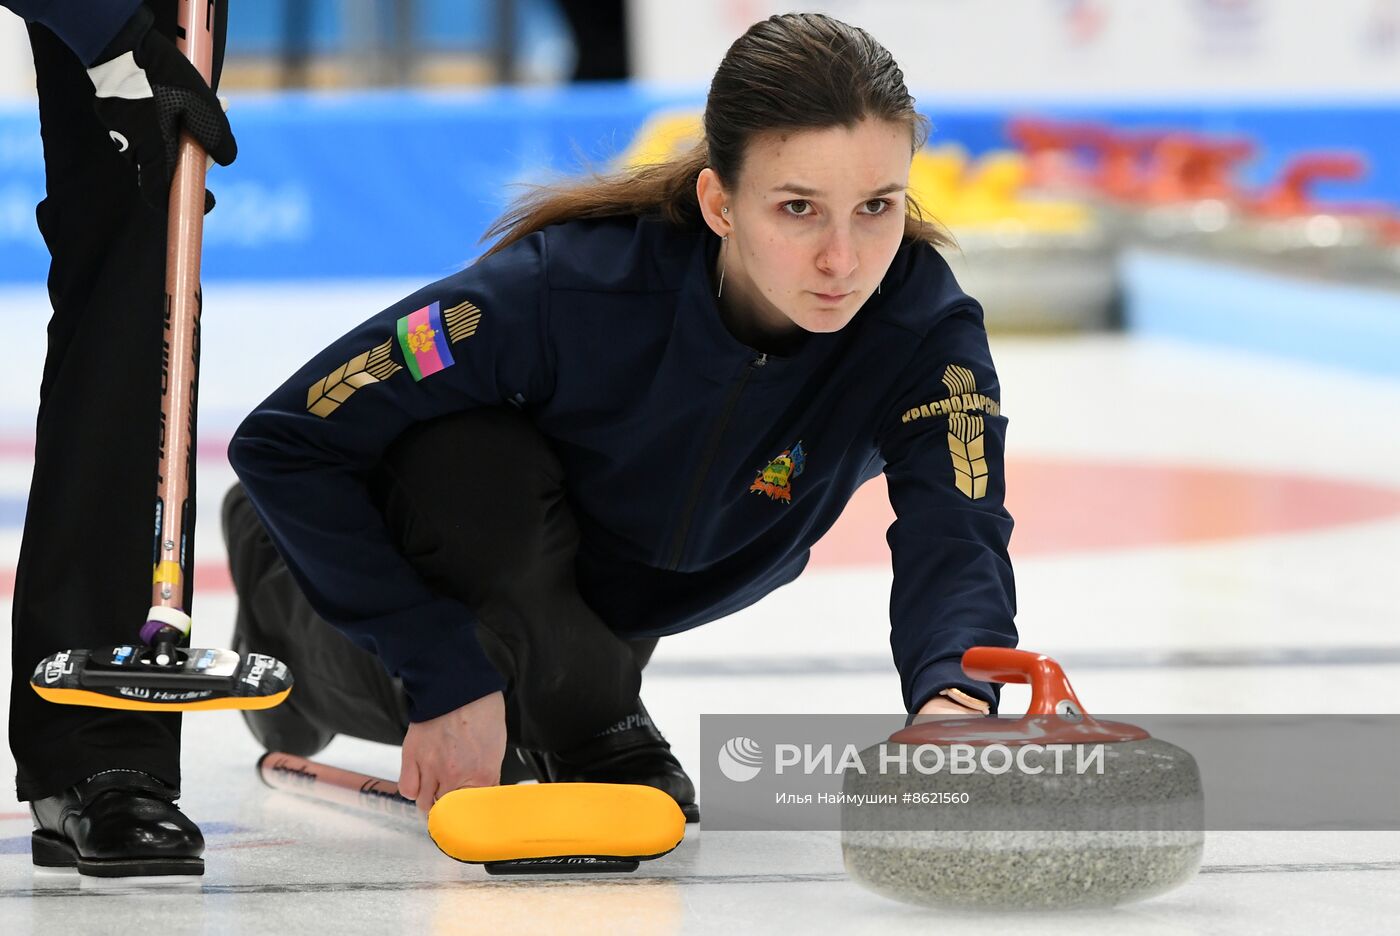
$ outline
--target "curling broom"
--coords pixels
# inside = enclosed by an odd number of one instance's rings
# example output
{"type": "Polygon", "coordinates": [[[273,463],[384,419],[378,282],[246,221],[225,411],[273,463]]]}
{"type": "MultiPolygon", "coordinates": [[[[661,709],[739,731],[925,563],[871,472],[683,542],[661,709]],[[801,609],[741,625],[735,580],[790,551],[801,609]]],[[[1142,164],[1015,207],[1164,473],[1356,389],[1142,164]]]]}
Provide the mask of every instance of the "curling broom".
{"type": "MultiPolygon", "coordinates": [[[[428,813],[428,833],[441,851],[457,861],[483,865],[488,874],[635,872],[640,861],[662,857],[680,844],[685,834],[685,816],[668,794],[645,785],[597,783],[551,783],[495,786],[455,790],[438,799],[428,813]]],[[[282,752],[268,752],[258,760],[258,773],[268,787],[363,812],[402,818],[421,828],[422,816],[415,802],[402,796],[393,782],[322,764],[282,752]]]]}
{"type": "MultiPolygon", "coordinates": [[[[227,649],[181,649],[176,646],[190,634],[192,620],[182,607],[187,575],[189,495],[198,373],[201,251],[205,196],[206,153],[188,134],[183,134],[169,199],[166,278],[165,371],[161,395],[161,443],[157,473],[152,605],[136,642],[88,650],[63,650],[39,662],[30,683],[38,694],[50,702],[108,708],[164,712],[218,709],[263,709],[275,706],[288,696],[293,677],[284,663],[256,652],[242,655],[227,649]]],[[[177,45],[208,83],[212,81],[214,0],[179,0],[177,45]]]]}

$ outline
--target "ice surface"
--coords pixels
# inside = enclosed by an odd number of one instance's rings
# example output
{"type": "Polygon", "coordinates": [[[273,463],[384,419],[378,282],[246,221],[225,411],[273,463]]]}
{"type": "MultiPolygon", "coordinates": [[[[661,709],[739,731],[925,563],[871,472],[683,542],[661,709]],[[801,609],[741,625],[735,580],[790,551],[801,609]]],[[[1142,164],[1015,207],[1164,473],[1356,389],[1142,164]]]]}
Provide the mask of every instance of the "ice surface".
{"type": "MultiPolygon", "coordinates": [[[[1197,933],[1372,932],[1400,918],[1400,833],[1210,833],[1200,876],[1174,893],[1109,913],[1050,917],[958,915],[905,907],[861,890],[844,876],[836,833],[707,833],[692,826],[680,849],[630,875],[602,878],[489,879],[479,867],[452,863],[412,824],[345,813],[262,788],[252,768],[260,750],[234,713],[185,716],[184,806],[208,836],[205,877],[161,884],[104,881],[33,869],[28,854],[29,819],[8,781],[0,789],[0,933],[413,933],[925,932],[991,926],[1023,933],[1197,933]]],[[[1391,498],[1355,523],[1185,542],[1164,532],[1161,543],[1111,550],[1040,548],[1016,559],[1023,645],[1061,659],[1086,707],[1103,712],[1400,712],[1400,639],[1394,626],[1400,601],[1400,517],[1391,498]]],[[[1121,337],[994,340],[1013,460],[1152,465],[1309,477],[1400,492],[1400,449],[1391,426],[1400,406],[1400,384],[1228,352],[1121,337]]],[[[646,704],[693,775],[699,776],[699,714],[726,712],[890,712],[901,705],[887,640],[888,569],[875,564],[817,564],[797,583],[741,615],[662,642],[646,678],[646,704]]],[[[318,348],[418,284],[375,282],[326,286],[207,286],[203,339],[200,561],[218,566],[218,498],[233,478],[220,451],[240,416],[318,348]]],[[[0,318],[14,353],[0,376],[0,566],[7,598],[18,548],[47,312],[42,290],[0,291],[0,318]]],[[[199,645],[226,645],[234,612],[225,576],[207,575],[194,614],[199,645]]],[[[396,749],[339,738],[317,759],[392,778],[398,770],[396,749]]],[[[1166,485],[1134,494],[1169,517],[1190,510],[1166,485]]],[[[1028,542],[1038,522],[1037,499],[1016,517],[1028,542]]],[[[1008,686],[1003,710],[1023,711],[1028,693],[1008,686]]],[[[1298,506],[1281,500],[1263,509],[1287,513],[1298,506]]],[[[1085,515],[1084,524],[1113,523],[1113,517],[1085,515]]]]}

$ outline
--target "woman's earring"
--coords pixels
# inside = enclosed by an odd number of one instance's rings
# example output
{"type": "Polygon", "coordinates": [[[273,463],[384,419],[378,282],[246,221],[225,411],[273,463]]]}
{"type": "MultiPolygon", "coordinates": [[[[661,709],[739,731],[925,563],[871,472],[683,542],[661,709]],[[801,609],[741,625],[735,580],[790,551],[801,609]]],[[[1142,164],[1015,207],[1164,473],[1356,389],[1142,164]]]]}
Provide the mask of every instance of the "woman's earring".
{"type": "MultiPolygon", "coordinates": [[[[721,262],[721,267],[717,295],[717,299],[722,297],[722,290],[723,286],[726,262],[728,235],[725,235],[722,239],[721,262]]],[[[723,211],[727,211],[727,208],[723,211]]]]}
{"type": "Polygon", "coordinates": [[[877,295],[882,293],[882,280],[877,286],[877,295]]]}

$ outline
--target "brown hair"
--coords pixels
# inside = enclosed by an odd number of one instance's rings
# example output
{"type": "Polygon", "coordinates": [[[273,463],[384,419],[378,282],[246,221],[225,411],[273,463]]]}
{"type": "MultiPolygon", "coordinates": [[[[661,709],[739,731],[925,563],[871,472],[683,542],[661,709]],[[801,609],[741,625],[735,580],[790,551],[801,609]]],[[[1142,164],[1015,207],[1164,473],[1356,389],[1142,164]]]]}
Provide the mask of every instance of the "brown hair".
{"type": "MultiPolygon", "coordinates": [[[[646,165],[567,186],[539,186],[511,206],[488,230],[482,239],[500,238],[485,254],[489,255],[551,224],[579,219],[631,215],[657,215],[679,226],[698,227],[703,223],[695,189],[700,170],[710,166],[728,187],[737,183],[749,143],[759,134],[853,126],[867,117],[908,125],[913,152],[922,146],[930,129],[927,119],[916,112],[901,70],[887,50],[863,30],[820,13],[779,14],[753,25],[730,47],[712,79],[704,111],[704,139],[691,150],[664,163],[646,165]]],[[[912,197],[908,197],[904,237],[940,246],[951,241],[938,226],[925,220],[922,209],[912,197]]]]}

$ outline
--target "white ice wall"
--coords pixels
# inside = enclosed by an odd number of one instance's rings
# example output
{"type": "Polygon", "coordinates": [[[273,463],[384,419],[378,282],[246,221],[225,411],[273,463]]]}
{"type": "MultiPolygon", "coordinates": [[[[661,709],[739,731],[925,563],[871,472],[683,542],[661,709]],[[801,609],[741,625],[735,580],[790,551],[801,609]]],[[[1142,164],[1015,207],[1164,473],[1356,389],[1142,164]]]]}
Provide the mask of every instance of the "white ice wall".
{"type": "Polygon", "coordinates": [[[632,44],[638,76],[670,82],[706,84],[728,46],[749,24],[775,13],[799,9],[823,11],[866,29],[895,54],[915,94],[977,99],[1016,97],[1197,98],[1214,93],[1243,97],[1350,97],[1400,94],[1400,0],[809,0],[795,3],[790,0],[631,0],[632,44]]]}

